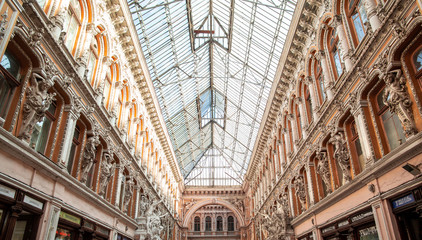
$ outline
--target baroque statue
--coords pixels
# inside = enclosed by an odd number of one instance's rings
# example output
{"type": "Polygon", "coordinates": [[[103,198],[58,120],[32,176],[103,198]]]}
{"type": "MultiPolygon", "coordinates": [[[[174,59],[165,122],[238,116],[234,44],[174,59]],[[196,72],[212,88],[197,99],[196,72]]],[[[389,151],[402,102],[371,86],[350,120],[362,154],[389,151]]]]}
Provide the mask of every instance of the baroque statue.
{"type": "Polygon", "coordinates": [[[22,118],[23,120],[18,136],[18,138],[29,142],[31,137],[32,132],[36,123],[42,121],[45,113],[54,99],[55,93],[48,93],[48,91],[51,87],[52,83],[39,73],[33,72],[31,76],[30,81],[31,85],[26,89],[26,99],[23,108],[23,114],[22,118]]]}
{"type": "Polygon", "coordinates": [[[116,164],[113,160],[112,154],[108,152],[104,152],[103,155],[103,159],[101,163],[101,169],[100,180],[99,193],[100,195],[105,196],[106,190],[106,188],[111,178],[114,176],[116,164]]]}
{"type": "Polygon", "coordinates": [[[124,212],[126,212],[128,211],[128,207],[129,203],[132,198],[134,190],[134,184],[133,177],[131,174],[127,179],[126,181],[125,188],[123,203],[124,207],[124,212]]]}
{"type": "Polygon", "coordinates": [[[316,168],[316,172],[320,175],[328,193],[330,193],[332,192],[331,188],[330,177],[330,170],[326,152],[321,151],[317,151],[319,152],[316,152],[316,159],[318,159],[318,163],[316,168]]]}
{"type": "Polygon", "coordinates": [[[411,107],[412,102],[408,93],[406,85],[406,80],[404,76],[402,76],[402,70],[399,69],[388,72],[384,78],[385,88],[383,96],[383,100],[384,104],[388,106],[390,111],[398,116],[401,123],[404,128],[405,133],[407,137],[411,136],[417,133],[415,122],[411,107]]]}
{"type": "Polygon", "coordinates": [[[151,240],[161,240],[161,234],[164,229],[164,227],[161,221],[161,219],[165,217],[168,213],[162,214],[158,208],[156,206],[160,204],[162,200],[161,201],[151,204],[145,214],[146,214],[147,220],[147,227],[148,239],[151,240]]]}
{"type": "Polygon", "coordinates": [[[343,184],[348,182],[351,180],[350,163],[350,157],[344,137],[343,133],[339,132],[332,136],[331,138],[328,142],[333,144],[335,148],[334,153],[334,157],[339,164],[342,172],[343,178],[343,184]]]}
{"type": "Polygon", "coordinates": [[[81,180],[82,184],[87,182],[88,174],[90,171],[93,165],[96,161],[95,157],[96,155],[96,148],[100,143],[98,134],[94,134],[87,139],[87,143],[86,143],[83,155],[81,170],[81,180]]]}

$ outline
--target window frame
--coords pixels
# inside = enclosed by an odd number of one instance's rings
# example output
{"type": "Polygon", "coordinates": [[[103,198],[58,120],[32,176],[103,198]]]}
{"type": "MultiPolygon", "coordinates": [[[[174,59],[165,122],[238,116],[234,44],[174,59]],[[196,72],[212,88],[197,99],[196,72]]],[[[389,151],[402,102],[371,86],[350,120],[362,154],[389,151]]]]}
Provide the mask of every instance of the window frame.
{"type": "MultiPolygon", "coordinates": [[[[347,1],[346,0],[346,4],[345,8],[346,9],[346,15],[349,22],[349,25],[352,25],[351,31],[352,33],[352,38],[355,45],[356,46],[358,46],[364,39],[366,35],[367,37],[367,28],[365,24],[366,24],[362,19],[361,13],[359,10],[359,5],[361,2],[361,0],[351,0],[347,1]],[[356,29],[355,20],[354,22],[353,15],[358,14],[359,19],[362,26],[362,31],[363,29],[364,35],[361,39],[359,39],[359,35],[357,30],[356,29]],[[353,1],[353,2],[352,6],[350,6],[350,1],[353,1]]],[[[366,15],[367,15],[365,8],[364,10],[366,15]]],[[[370,21],[369,20],[368,18],[366,22],[370,21]]]]}
{"type": "Polygon", "coordinates": [[[327,45],[329,53],[330,58],[330,62],[332,66],[333,71],[335,80],[338,80],[343,73],[344,71],[343,62],[340,54],[339,37],[337,33],[335,28],[330,28],[328,35],[328,40],[327,45]],[[337,63],[335,58],[336,56],[338,57],[341,71],[341,73],[339,73],[337,63]],[[334,36],[335,33],[335,38],[334,36]]]}

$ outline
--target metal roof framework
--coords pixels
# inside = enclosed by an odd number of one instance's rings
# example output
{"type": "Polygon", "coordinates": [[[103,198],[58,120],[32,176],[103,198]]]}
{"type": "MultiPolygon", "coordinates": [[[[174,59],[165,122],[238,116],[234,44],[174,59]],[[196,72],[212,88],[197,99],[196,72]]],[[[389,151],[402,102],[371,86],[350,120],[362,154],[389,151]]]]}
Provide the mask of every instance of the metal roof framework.
{"type": "Polygon", "coordinates": [[[181,171],[186,185],[215,186],[240,185],[243,181],[250,159],[285,40],[296,4],[294,0],[145,0],[128,0],[134,23],[149,69],[150,73],[181,171]]]}

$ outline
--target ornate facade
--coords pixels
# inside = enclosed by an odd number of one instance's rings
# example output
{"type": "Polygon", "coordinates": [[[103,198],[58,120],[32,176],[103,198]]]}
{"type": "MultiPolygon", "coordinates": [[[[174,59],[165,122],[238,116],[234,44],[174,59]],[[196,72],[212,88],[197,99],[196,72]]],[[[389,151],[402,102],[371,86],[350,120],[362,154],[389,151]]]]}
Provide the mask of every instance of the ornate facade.
{"type": "Polygon", "coordinates": [[[324,0],[298,1],[245,179],[241,186],[205,188],[185,186],[155,93],[127,3],[123,1],[95,0],[4,0],[0,5],[0,239],[147,239],[151,240],[180,239],[415,239],[421,239],[422,193],[422,15],[421,0],[324,0]]]}

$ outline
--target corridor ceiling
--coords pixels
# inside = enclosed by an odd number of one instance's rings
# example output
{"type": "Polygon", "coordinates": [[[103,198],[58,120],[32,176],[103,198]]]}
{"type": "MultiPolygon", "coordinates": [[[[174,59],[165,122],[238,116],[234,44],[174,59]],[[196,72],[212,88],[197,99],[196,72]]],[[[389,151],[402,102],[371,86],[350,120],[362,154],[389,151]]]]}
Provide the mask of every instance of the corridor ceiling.
{"type": "Polygon", "coordinates": [[[186,185],[201,186],[225,186],[242,184],[252,153],[278,64],[296,4],[296,0],[166,0],[129,0],[129,6],[137,33],[146,59],[151,77],[181,171],[186,185]]]}

